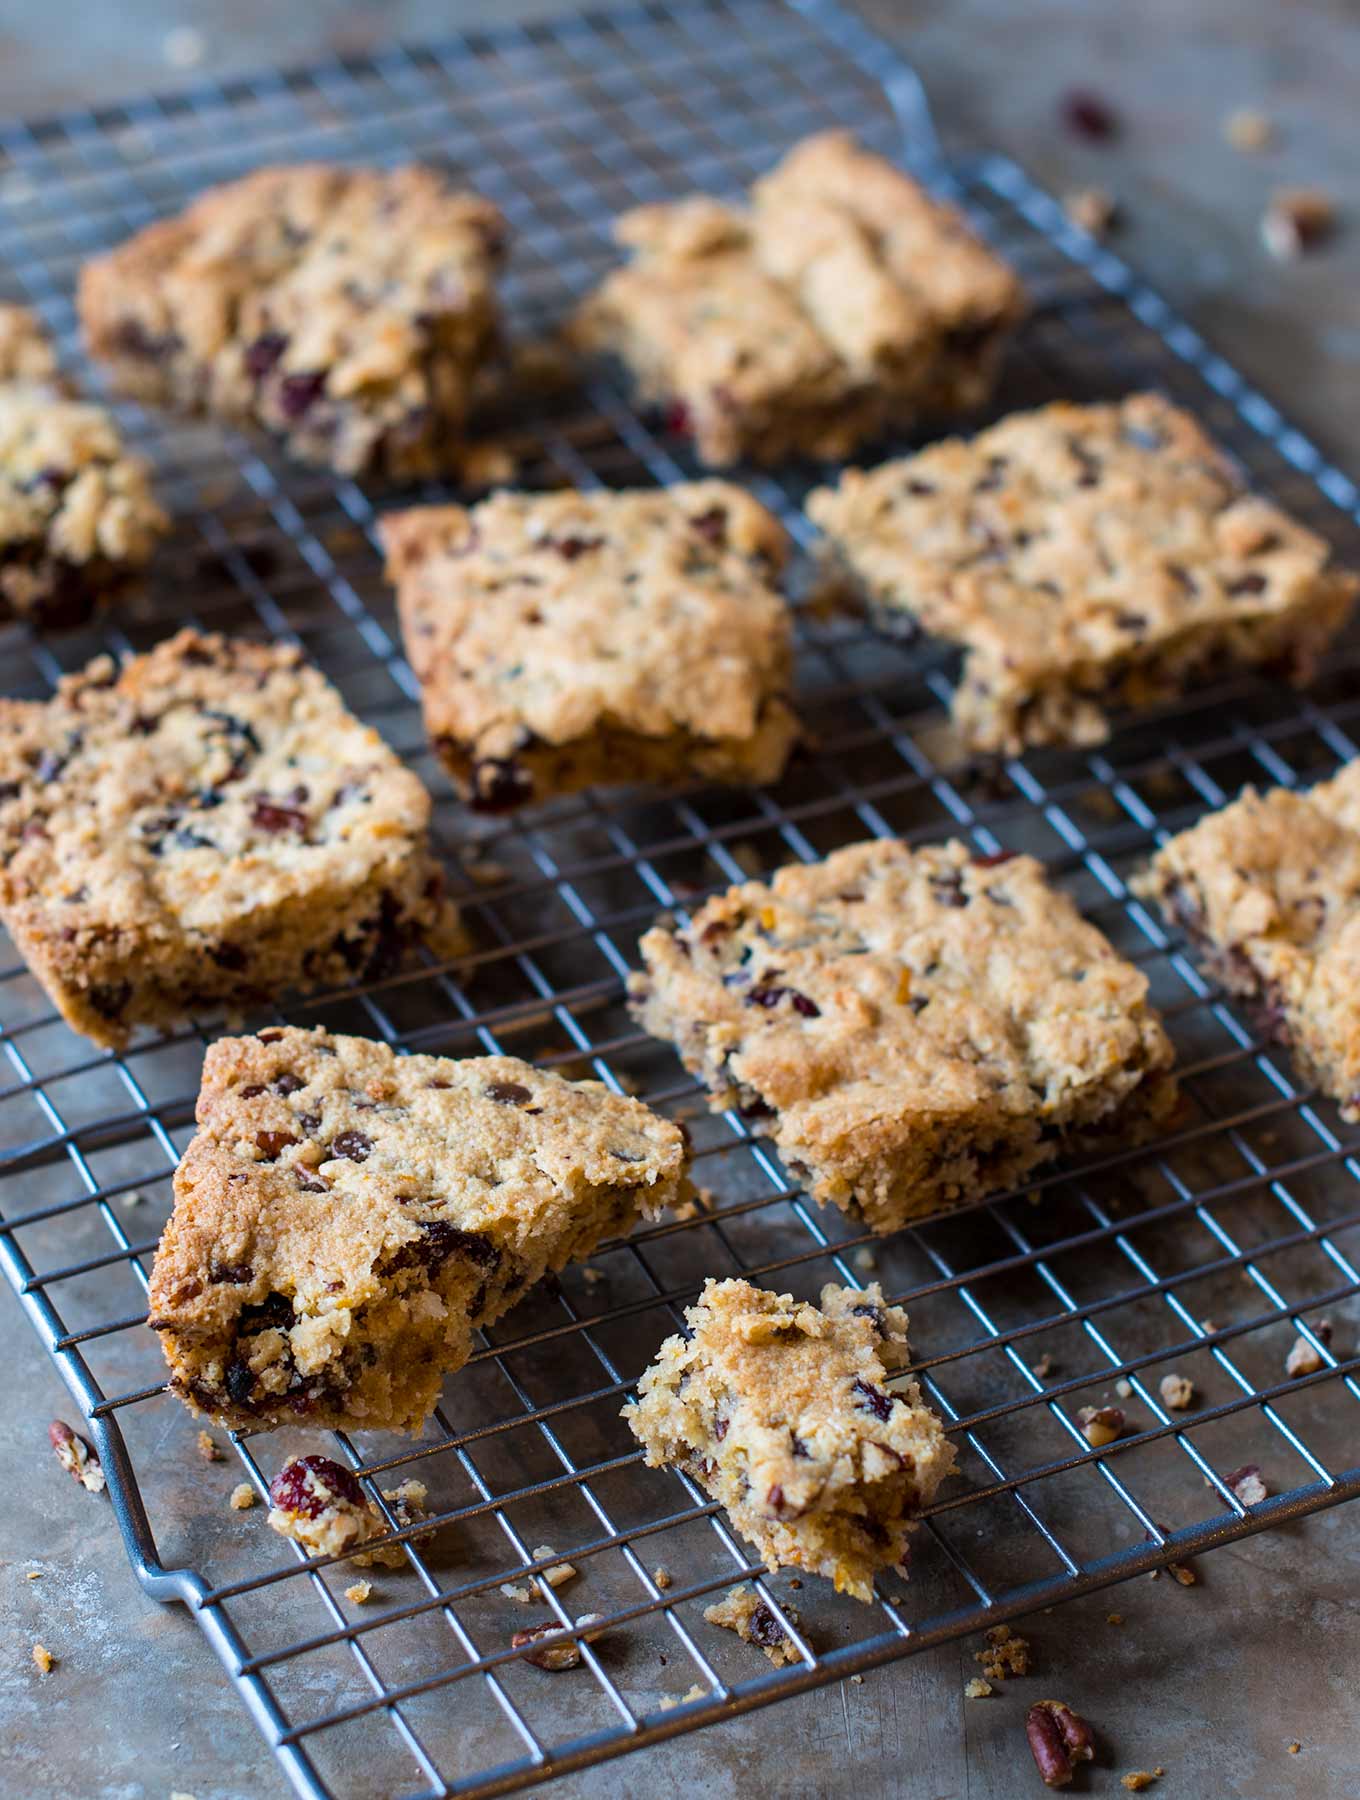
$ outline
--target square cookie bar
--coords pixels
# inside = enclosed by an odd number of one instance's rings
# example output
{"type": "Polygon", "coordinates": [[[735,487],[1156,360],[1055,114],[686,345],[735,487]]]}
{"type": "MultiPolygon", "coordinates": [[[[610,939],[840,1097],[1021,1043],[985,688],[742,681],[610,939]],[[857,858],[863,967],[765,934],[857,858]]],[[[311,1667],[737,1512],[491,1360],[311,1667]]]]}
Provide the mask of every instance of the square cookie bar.
{"type": "Polygon", "coordinates": [[[971,748],[1014,754],[1033,744],[1100,742],[1109,735],[1109,710],[1154,705],[1236,667],[1257,666],[1304,684],[1351,609],[1358,582],[1332,565],[1328,544],[1267,501],[1244,491],[1236,471],[1188,415],[1153,393],[1108,405],[1059,404],[1007,418],[970,441],[951,439],[869,471],[847,471],[838,485],[810,495],[807,508],[883,630],[914,632],[918,627],[964,649],[964,666],[952,709],[955,723],[971,748]]]}
{"type": "Polygon", "coordinates": [[[959,211],[933,200],[916,182],[838,130],[806,139],[754,187],[745,210],[702,196],[637,208],[616,220],[615,237],[635,253],[632,263],[611,273],[578,312],[571,330],[578,347],[615,353],[628,367],[645,399],[666,408],[671,427],[692,434],[702,462],[723,467],[744,458],[768,465],[797,454],[836,459],[892,423],[975,407],[989,394],[1008,337],[1025,309],[1022,290],[1012,271],[973,235],[959,211]]]}
{"type": "Polygon", "coordinates": [[[829,1285],[822,1289],[820,1307],[760,1289],[741,1279],[708,1280],[697,1305],[686,1309],[687,1332],[666,1339],[623,1414],[653,1467],[671,1463],[688,1473],[725,1507],[737,1531],[753,1544],[771,1570],[793,1566],[832,1579],[836,1588],[868,1602],[876,1569],[905,1565],[912,1522],[953,1469],[956,1453],[914,1379],[896,1375],[909,1361],[906,1312],[886,1304],[876,1283],[861,1291],[829,1285]]]}
{"type": "Polygon", "coordinates": [[[1248,786],[1236,801],[1168,841],[1137,888],[1157,900],[1170,921],[1186,931],[1198,959],[1228,991],[1250,1003],[1265,1034],[1289,1048],[1305,1077],[1339,1102],[1344,1119],[1360,1123],[1360,760],[1305,793],[1277,788],[1263,794],[1248,786]]]}
{"type": "Polygon", "coordinates": [[[347,475],[372,470],[403,479],[457,468],[468,410],[498,340],[494,277],[505,252],[505,224],[495,207],[428,168],[353,169],[319,163],[265,169],[201,195],[182,215],[155,223],[81,269],[78,304],[88,347],[122,391],[144,401],[261,426],[280,437],[292,455],[347,475]]]}
{"type": "Polygon", "coordinates": [[[769,883],[745,882],[705,902],[686,926],[658,926],[640,942],[646,972],[629,978],[632,1009],[648,1032],[674,1042],[684,1063],[710,1089],[715,1110],[733,1106],[773,1137],[789,1168],[821,1203],[831,1201],[881,1234],[942,1208],[1012,1187],[1073,1143],[1137,1137],[1166,1117],[1174,1097],[1171,1044],[1146,1000],[1147,980],[1046,880],[1042,865],[1028,856],[974,856],[958,842],[916,849],[887,838],[843,848],[818,864],[786,866],[769,883]]]}
{"type": "Polygon", "coordinates": [[[409,944],[451,923],[443,898],[443,878],[427,847],[430,797],[376,733],[348,713],[338,693],[292,649],[184,632],[120,666],[105,656],[63,680],[49,702],[0,700],[0,921],[68,1023],[101,1045],[121,1047],[136,1025],[168,1026],[198,1008],[260,1004],[286,989],[345,984],[389,970],[409,944]]]}
{"type": "Polygon", "coordinates": [[[42,629],[69,629],[86,622],[102,603],[131,591],[170,523],[154,498],[146,463],[128,453],[108,411],[73,398],[59,375],[52,347],[34,314],[20,306],[0,306],[0,622],[15,617],[42,629]]]}
{"type": "Polygon", "coordinates": [[[172,1371],[172,1388],[191,1406],[234,1428],[299,1423],[336,1428],[418,1430],[436,1402],[443,1377],[467,1361],[474,1331],[498,1318],[536,1281],[631,1225],[639,1208],[650,1214],[684,1197],[687,1153],[681,1128],[595,1082],[573,1082],[505,1056],[455,1060],[427,1055],[402,1056],[367,1039],[283,1027],[209,1046],[196,1111],[198,1129],[175,1174],[175,1206],[157,1252],[150,1288],[150,1314],[172,1371]]]}
{"type": "Polygon", "coordinates": [[[387,515],[381,526],[408,656],[420,685],[427,731],[462,794],[477,811],[496,812],[587,786],[695,780],[758,784],[778,779],[799,730],[787,696],[793,679],[790,616],[774,582],[788,551],[784,529],[752,496],[726,482],[708,481],[662,489],[602,493],[496,494],[470,510],[446,505],[387,515]]]}

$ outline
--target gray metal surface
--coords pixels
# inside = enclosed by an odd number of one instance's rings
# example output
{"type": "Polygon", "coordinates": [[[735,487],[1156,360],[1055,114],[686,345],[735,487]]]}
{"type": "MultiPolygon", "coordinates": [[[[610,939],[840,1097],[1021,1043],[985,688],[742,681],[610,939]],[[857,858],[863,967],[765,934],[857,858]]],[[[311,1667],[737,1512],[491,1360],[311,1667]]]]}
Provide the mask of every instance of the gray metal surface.
{"type": "MultiPolygon", "coordinates": [[[[292,1556],[253,1513],[230,1535],[195,1478],[192,1424],[162,1392],[158,1351],[141,1324],[145,1272],[190,1124],[201,1047],[220,1021],[108,1057],[67,1032],[12,954],[1,969],[0,1261],[92,1425],[138,1577],[155,1598],[187,1600],[300,1793],[347,1793],[362,1743],[365,1791],[497,1793],[686,1730],[1330,1505],[1360,1489],[1353,1444],[1357,1361],[1339,1340],[1314,1379],[1286,1382],[1282,1356],[1300,1328],[1355,1296],[1356,1173],[1343,1128],[1192,967],[1124,885],[1155,840],[1249,780],[1309,781],[1353,753],[1355,650],[1348,646],[1308,698],[1239,680],[1132,723],[1098,753],[1045,752],[990,770],[951,763],[939,726],[948,660],[872,640],[854,625],[801,612],[799,687],[819,748],[770,793],[586,796],[540,810],[475,842],[427,756],[371,533],[384,496],[289,467],[259,443],[125,409],[181,524],[145,611],[77,639],[4,641],[5,691],[38,694],[100,647],[142,648],[182,620],[296,640],[432,782],[449,864],[464,868],[476,956],[269,1014],[458,1054],[497,1047],[617,1082],[690,1121],[711,1203],[700,1218],[641,1230],[502,1321],[418,1445],[375,1439],[339,1449],[378,1486],[419,1474],[445,1525],[367,1609],[344,1599],[352,1571],[292,1556]],[[733,879],[879,830],[1036,851],[1114,940],[1145,966],[1178,1045],[1190,1106],[1168,1140],[869,1246],[839,1215],[818,1214],[738,1118],[711,1119],[667,1052],[641,1039],[623,1014],[620,982],[647,921],[733,879]],[[889,1579],[867,1610],[805,1585],[796,1595],[807,1662],[775,1675],[698,1616],[751,1562],[704,1496],[679,1477],[642,1471],[616,1410],[703,1275],[737,1270],[810,1292],[831,1274],[856,1282],[874,1274],[910,1306],[921,1371],[958,1438],[964,1477],[927,1520],[909,1587],[889,1579]],[[509,1633],[550,1606],[607,1616],[581,1673],[557,1681],[509,1657],[509,1633]],[[579,1580],[532,1614],[500,1596],[545,1542],[577,1563],[579,1580]],[[1129,1382],[1129,1436],[1093,1455],[1071,1417],[1129,1382]],[[1270,1469],[1272,1499],[1248,1512],[1221,1478],[1245,1461],[1270,1469]],[[1197,1381],[1196,1409],[1167,1414],[1156,1381],[1172,1367],[1197,1381]]],[[[1155,384],[1193,407],[1261,485],[1356,552],[1357,494],[1121,266],[1073,234],[1052,202],[1003,159],[939,162],[910,72],[839,12],[756,3],[645,8],[235,84],[0,134],[11,184],[0,239],[13,296],[35,301],[69,346],[71,281],[80,258],[245,166],[292,156],[445,156],[506,208],[518,247],[507,296],[519,331],[548,325],[609,261],[608,219],[624,205],[697,187],[734,192],[806,130],[845,121],[958,194],[1025,274],[1039,303],[994,409],[1155,384]]],[[[690,472],[685,450],[602,376],[585,397],[523,422],[529,483],[670,481],[690,472]]],[[[235,1449],[257,1489],[308,1436],[244,1439],[235,1449]]],[[[806,542],[799,474],[753,483],[806,542]]],[[[775,1607],[791,1598],[783,1576],[764,1583],[775,1607]]]]}

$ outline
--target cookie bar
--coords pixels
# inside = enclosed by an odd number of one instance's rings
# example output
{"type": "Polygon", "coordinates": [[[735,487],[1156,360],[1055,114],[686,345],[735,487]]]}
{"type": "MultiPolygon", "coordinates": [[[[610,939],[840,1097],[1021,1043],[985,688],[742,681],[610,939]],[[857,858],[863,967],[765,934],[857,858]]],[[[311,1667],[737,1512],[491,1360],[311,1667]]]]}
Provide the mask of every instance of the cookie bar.
{"type": "Polygon", "coordinates": [[[20,306],[0,306],[0,622],[15,617],[43,629],[70,629],[87,621],[103,603],[132,590],[170,522],[155,501],[146,464],[125,451],[118,429],[105,409],[74,399],[59,376],[53,349],[34,314],[20,306]]]}
{"type": "Polygon", "coordinates": [[[746,459],[768,465],[797,454],[837,459],[890,425],[978,406],[990,392],[1007,339],[1024,311],[1023,291],[1011,270],[973,235],[959,212],[932,199],[916,182],[835,130],[803,140],[752,191],[748,208],[734,208],[704,196],[636,208],[615,222],[616,239],[635,253],[632,263],[611,273],[577,313],[570,334],[579,348],[615,353],[630,370],[644,398],[666,408],[670,425],[693,436],[700,460],[715,467],[746,459]]]}
{"type": "Polygon", "coordinates": [[[1171,1045],[1146,999],[1147,983],[1025,855],[974,856],[958,842],[917,849],[886,838],[843,848],[818,864],[781,868],[769,883],[745,882],[705,902],[687,926],[657,926],[641,940],[645,972],[629,977],[631,1007],[649,1033],[674,1042],[686,1067],[710,1089],[715,1110],[733,1106],[773,1137],[791,1173],[806,1181],[818,1202],[832,1202],[883,1234],[932,1211],[1014,1186],[1070,1144],[1145,1133],[1167,1114],[1174,1098],[1171,1045]]]}
{"type": "Polygon", "coordinates": [[[456,467],[468,410],[497,343],[497,317],[493,281],[505,247],[504,223],[495,207],[475,194],[457,190],[431,168],[351,169],[318,163],[265,169],[201,195],[182,215],[155,223],[81,270],[78,305],[90,355],[105,363],[119,389],[141,400],[265,427],[296,457],[348,475],[370,470],[405,479],[456,467]]]}
{"type": "Polygon", "coordinates": [[[1170,921],[1186,930],[1198,958],[1226,989],[1251,1004],[1265,1033],[1290,1049],[1305,1078],[1336,1099],[1347,1122],[1360,1122],[1360,760],[1305,793],[1277,788],[1263,794],[1248,786],[1236,801],[1170,840],[1159,852],[1138,888],[1158,901],[1170,921]]]}
{"type": "Polygon", "coordinates": [[[623,1414],[653,1467],[672,1463],[688,1473],[725,1507],[737,1532],[753,1544],[771,1570],[789,1566],[826,1576],[841,1590],[869,1601],[876,1569],[905,1565],[913,1521],[954,1467],[955,1452],[913,1378],[900,1376],[891,1392],[884,1384],[908,1363],[907,1315],[885,1303],[876,1283],[861,1291],[827,1285],[819,1307],[732,1279],[707,1282],[697,1304],[686,1310],[687,1333],[666,1339],[623,1414]]]}
{"type": "Polygon", "coordinates": [[[961,647],[966,655],[952,713],[963,738],[977,750],[1012,753],[1043,743],[1096,743],[1108,736],[1110,710],[1154,705],[1233,668],[1253,666],[1305,683],[1354,603],[1357,580],[1332,566],[1327,543],[1263,499],[1245,492],[1235,470],[1188,415],[1153,393],[1106,405],[1057,404],[1009,417],[972,440],[948,440],[870,471],[847,471],[838,485],[810,495],[807,508],[884,630],[926,631],[961,647]]]}
{"type": "Polygon", "coordinates": [[[0,700],[0,920],[67,1022],[101,1045],[120,1047],[136,1025],[168,1026],[198,1008],[258,1004],[286,989],[346,984],[390,970],[406,946],[451,923],[427,841],[430,797],[376,734],[348,713],[338,693],[293,650],[185,632],[119,665],[105,655],[63,680],[49,702],[0,700]]]}
{"type": "Polygon", "coordinates": [[[543,1275],[591,1252],[601,1240],[684,1196],[687,1153],[681,1128],[595,1082],[571,1082],[506,1056],[457,1061],[428,1055],[402,1056],[370,1040],[283,1027],[209,1046],[196,1111],[198,1129],[175,1174],[175,1207],[157,1252],[150,1288],[150,1324],[160,1333],[175,1392],[193,1408],[235,1428],[305,1422],[334,1428],[418,1430],[436,1402],[443,1378],[467,1361],[474,1331],[494,1321],[543,1275]]]}
{"type": "Polygon", "coordinates": [[[478,810],[494,812],[591,785],[702,780],[759,784],[778,779],[798,731],[787,696],[793,674],[788,608],[772,584],[787,554],[786,534],[764,507],[730,483],[706,481],[664,489],[606,493],[496,494],[470,510],[444,505],[386,515],[382,529],[407,652],[420,685],[428,734],[465,798],[478,810]]]}

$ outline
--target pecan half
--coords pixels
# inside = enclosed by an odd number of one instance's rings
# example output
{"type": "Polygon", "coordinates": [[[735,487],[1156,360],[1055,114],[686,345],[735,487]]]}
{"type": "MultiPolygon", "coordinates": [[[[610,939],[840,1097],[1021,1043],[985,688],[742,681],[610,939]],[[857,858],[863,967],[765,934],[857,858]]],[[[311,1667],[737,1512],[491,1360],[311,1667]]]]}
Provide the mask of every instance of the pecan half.
{"type": "Polygon", "coordinates": [[[49,1440],[61,1466],[90,1493],[104,1492],[106,1485],[105,1471],[94,1448],[62,1420],[52,1420],[48,1429],[49,1440]]]}
{"type": "Polygon", "coordinates": [[[1037,1767],[1046,1786],[1053,1789],[1069,1786],[1077,1763],[1094,1759],[1094,1739],[1089,1725],[1061,1701],[1043,1700],[1030,1707],[1025,1722],[1026,1737],[1037,1767]]]}

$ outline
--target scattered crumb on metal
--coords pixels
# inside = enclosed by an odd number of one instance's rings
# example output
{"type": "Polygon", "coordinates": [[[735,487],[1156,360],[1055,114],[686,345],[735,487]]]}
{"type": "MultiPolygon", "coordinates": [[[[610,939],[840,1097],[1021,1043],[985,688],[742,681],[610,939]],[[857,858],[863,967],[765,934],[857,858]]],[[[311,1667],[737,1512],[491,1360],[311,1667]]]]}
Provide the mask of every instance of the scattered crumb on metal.
{"type": "Polygon", "coordinates": [[[663,1565],[659,1565],[653,1572],[653,1581],[659,1590],[666,1591],[673,1585],[674,1578],[670,1570],[663,1565]]]}
{"type": "Polygon", "coordinates": [[[1172,1372],[1163,1377],[1159,1384],[1159,1391],[1164,1405],[1171,1410],[1187,1410],[1194,1400],[1194,1386],[1192,1380],[1177,1373],[1172,1372]]]}
{"type": "Polygon", "coordinates": [[[344,1589],[344,1597],[357,1605],[365,1604],[370,1598],[372,1593],[372,1584],[366,1580],[361,1580],[344,1589]]]}
{"type": "Polygon", "coordinates": [[[873,1251],[867,1246],[863,1246],[856,1251],[853,1258],[854,1265],[858,1270],[867,1272],[877,1268],[877,1260],[873,1251]]]}
{"type": "Polygon", "coordinates": [[[58,1659],[42,1643],[35,1643],[32,1647],[32,1660],[39,1673],[43,1675],[49,1674],[56,1664],[58,1659]]]}
{"type": "Polygon", "coordinates": [[[991,1696],[995,1690],[989,1682],[981,1677],[973,1677],[966,1683],[964,1691],[966,1699],[976,1699],[991,1696]]]}
{"type": "Polygon", "coordinates": [[[235,1487],[230,1496],[229,1504],[232,1509],[242,1511],[252,1509],[257,1503],[258,1497],[254,1488],[248,1482],[241,1482],[235,1487]]]}
{"type": "Polygon", "coordinates": [[[1124,1624],[1124,1615],[1117,1612],[1112,1612],[1106,1615],[1106,1623],[1117,1626],[1124,1624]]]}
{"type": "Polygon", "coordinates": [[[1223,137],[1230,147],[1242,153],[1256,153],[1268,148],[1274,143],[1275,133],[1273,122],[1267,115],[1255,108],[1241,107],[1228,114],[1223,123],[1223,137]]]}
{"type": "Polygon", "coordinates": [[[207,1430],[203,1429],[198,1432],[196,1441],[198,1454],[206,1462],[212,1463],[225,1460],[225,1454],[214,1438],[207,1430]]]}
{"type": "Polygon", "coordinates": [[[1108,191],[1098,187],[1090,187],[1071,191],[1063,197],[1063,208],[1070,221],[1097,241],[1104,240],[1120,223],[1120,209],[1118,201],[1108,191]]]}
{"type": "Polygon", "coordinates": [[[1331,195],[1319,188],[1284,188],[1273,191],[1261,222],[1262,243],[1273,258],[1285,261],[1296,259],[1323,244],[1332,236],[1336,221],[1336,210],[1331,195]]]}

